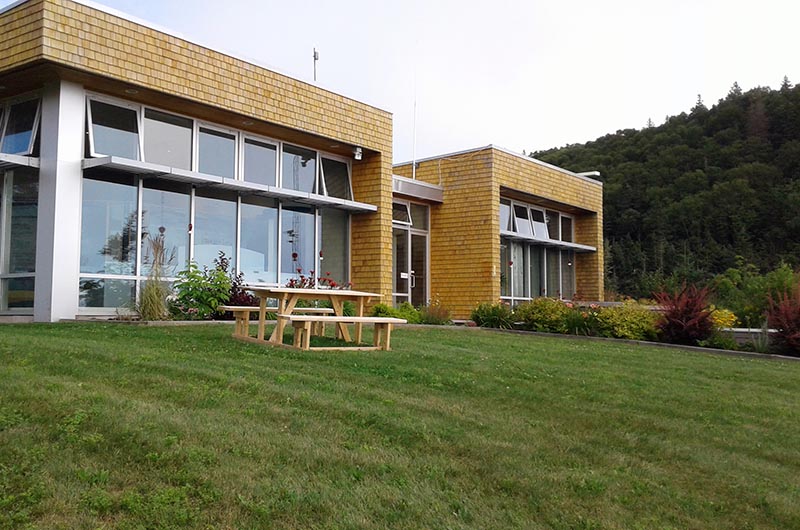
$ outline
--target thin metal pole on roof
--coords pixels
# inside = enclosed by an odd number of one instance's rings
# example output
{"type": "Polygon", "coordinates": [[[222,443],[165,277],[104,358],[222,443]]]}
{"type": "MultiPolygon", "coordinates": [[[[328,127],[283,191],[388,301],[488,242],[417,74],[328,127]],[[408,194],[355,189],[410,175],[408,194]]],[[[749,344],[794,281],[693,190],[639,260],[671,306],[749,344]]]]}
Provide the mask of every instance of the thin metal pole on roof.
{"type": "Polygon", "coordinates": [[[315,83],[317,80],[317,62],[319,59],[319,54],[315,47],[314,49],[313,47],[313,76],[315,83]]]}

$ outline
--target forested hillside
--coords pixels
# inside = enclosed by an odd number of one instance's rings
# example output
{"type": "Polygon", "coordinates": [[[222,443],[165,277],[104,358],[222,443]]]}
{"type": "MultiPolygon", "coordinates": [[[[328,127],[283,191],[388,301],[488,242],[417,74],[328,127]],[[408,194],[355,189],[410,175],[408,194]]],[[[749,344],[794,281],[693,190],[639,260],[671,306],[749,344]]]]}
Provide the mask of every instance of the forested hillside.
{"type": "Polygon", "coordinates": [[[735,83],[727,97],[708,109],[700,99],[690,112],[667,118],[663,125],[618,131],[588,143],[532,153],[535,158],[578,172],[600,170],[605,189],[604,212],[608,287],[632,296],[647,296],[666,280],[703,281],[742,262],[754,264],[764,272],[785,262],[796,269],[800,261],[800,89],[785,79],[779,90],[757,88],[744,93],[735,83]]]}

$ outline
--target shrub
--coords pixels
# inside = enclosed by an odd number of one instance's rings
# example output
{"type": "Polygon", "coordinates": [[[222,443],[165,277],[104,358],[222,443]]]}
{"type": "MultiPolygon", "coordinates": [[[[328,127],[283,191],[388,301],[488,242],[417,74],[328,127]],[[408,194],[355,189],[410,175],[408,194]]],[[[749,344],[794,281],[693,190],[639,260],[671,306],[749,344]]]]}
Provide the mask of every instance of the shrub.
{"type": "Polygon", "coordinates": [[[564,302],[553,298],[541,297],[528,302],[521,304],[515,308],[514,315],[515,319],[520,321],[525,329],[541,332],[562,333],[566,333],[568,329],[566,321],[571,310],[564,302]]]}
{"type": "Polygon", "coordinates": [[[421,306],[419,309],[420,321],[422,324],[435,325],[446,325],[451,323],[451,314],[450,310],[443,306],[439,298],[436,294],[428,305],[421,306]]]}
{"type": "Polygon", "coordinates": [[[605,337],[638,340],[654,341],[657,337],[657,324],[660,318],[658,314],[634,301],[630,300],[625,302],[621,306],[605,307],[599,309],[596,314],[596,328],[598,334],[605,337]]]}
{"type": "Polygon", "coordinates": [[[372,316],[398,318],[405,319],[410,324],[416,324],[420,323],[420,314],[409,302],[403,302],[396,308],[380,303],[373,306],[372,312],[372,316]]]}
{"type": "MultiPolygon", "coordinates": [[[[230,300],[231,280],[220,260],[215,260],[216,265],[213,270],[205,267],[201,270],[194,261],[190,262],[187,268],[177,274],[178,279],[175,283],[175,298],[172,306],[172,310],[176,317],[193,319],[197,318],[202,319],[209,318],[218,312],[217,308],[230,300]]],[[[220,252],[220,258],[224,258],[224,253],[220,252]]]]}
{"type": "Polygon", "coordinates": [[[494,304],[485,302],[478,305],[471,313],[471,319],[477,326],[504,329],[510,329],[513,324],[513,316],[511,308],[505,303],[498,303],[494,304]]]}
{"type": "Polygon", "coordinates": [[[724,273],[716,276],[712,281],[715,302],[720,306],[732,310],[746,327],[757,328],[764,322],[769,303],[769,296],[776,297],[781,293],[791,292],[792,287],[800,281],[800,273],[794,273],[787,264],[782,264],[774,270],[761,275],[756,266],[751,264],[746,264],[740,257],[736,268],[730,268],[724,273]]]}
{"type": "Polygon", "coordinates": [[[739,322],[738,318],[732,311],[725,309],[717,308],[712,304],[710,307],[711,315],[710,317],[715,330],[718,331],[724,329],[735,327],[739,322]]]}
{"type": "Polygon", "coordinates": [[[786,291],[774,297],[770,295],[767,316],[768,325],[776,330],[775,339],[776,346],[783,352],[800,357],[800,285],[791,293],[786,291]]]}
{"type": "Polygon", "coordinates": [[[658,325],[660,337],[666,342],[677,344],[696,345],[701,341],[707,340],[712,334],[714,329],[709,302],[709,291],[708,287],[698,288],[694,284],[689,284],[674,292],[663,291],[655,294],[656,301],[662,306],[663,317],[658,325]]]}
{"type": "Polygon", "coordinates": [[[169,289],[164,279],[164,269],[171,258],[167,254],[163,232],[156,236],[147,236],[147,243],[151,256],[151,268],[148,277],[139,294],[139,301],[136,308],[141,320],[165,320],[169,315],[167,300],[169,289]]]}
{"type": "Polygon", "coordinates": [[[727,333],[723,331],[715,330],[709,338],[698,343],[700,346],[710,348],[730,350],[738,350],[739,348],[738,344],[729,332],[727,333]]]}

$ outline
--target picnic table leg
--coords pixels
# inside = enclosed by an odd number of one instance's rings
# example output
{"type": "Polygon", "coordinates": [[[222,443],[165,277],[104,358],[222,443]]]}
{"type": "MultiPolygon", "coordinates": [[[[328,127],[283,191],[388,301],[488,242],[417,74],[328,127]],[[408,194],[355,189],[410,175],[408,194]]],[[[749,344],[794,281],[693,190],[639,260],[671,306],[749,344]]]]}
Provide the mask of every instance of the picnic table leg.
{"type": "MultiPolygon", "coordinates": [[[[299,298],[294,296],[283,295],[278,301],[278,314],[291,315],[299,298]]],[[[269,340],[273,343],[278,344],[283,344],[283,334],[286,323],[284,319],[278,318],[275,326],[269,340]]]]}
{"type": "MultiPolygon", "coordinates": [[[[331,304],[333,309],[336,316],[344,316],[344,312],[343,301],[338,300],[334,297],[330,297],[331,304]]],[[[342,322],[337,323],[338,335],[339,333],[344,341],[351,342],[351,338],[346,324],[342,322]]]]}
{"type": "MultiPolygon", "coordinates": [[[[355,323],[354,329],[355,333],[355,343],[360,344],[362,340],[362,323],[355,323]]],[[[357,302],[357,316],[362,318],[364,311],[364,298],[359,298],[357,302]]],[[[377,328],[375,330],[377,333],[377,328]]]]}
{"type": "Polygon", "coordinates": [[[259,297],[259,319],[257,336],[258,340],[264,340],[265,329],[266,311],[266,297],[259,297]]]}

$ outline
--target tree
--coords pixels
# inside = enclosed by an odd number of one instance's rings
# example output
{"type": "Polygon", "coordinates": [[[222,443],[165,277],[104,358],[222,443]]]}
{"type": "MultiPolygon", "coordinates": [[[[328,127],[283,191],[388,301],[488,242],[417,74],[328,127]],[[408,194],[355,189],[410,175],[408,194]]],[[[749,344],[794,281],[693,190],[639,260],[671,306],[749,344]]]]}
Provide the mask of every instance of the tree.
{"type": "Polygon", "coordinates": [[[741,96],[743,92],[738,83],[739,82],[734,82],[728,93],[727,99],[734,98],[741,96]]]}
{"type": "Polygon", "coordinates": [[[787,92],[792,89],[792,84],[789,80],[788,76],[784,76],[781,85],[780,90],[783,92],[787,92]]]}

